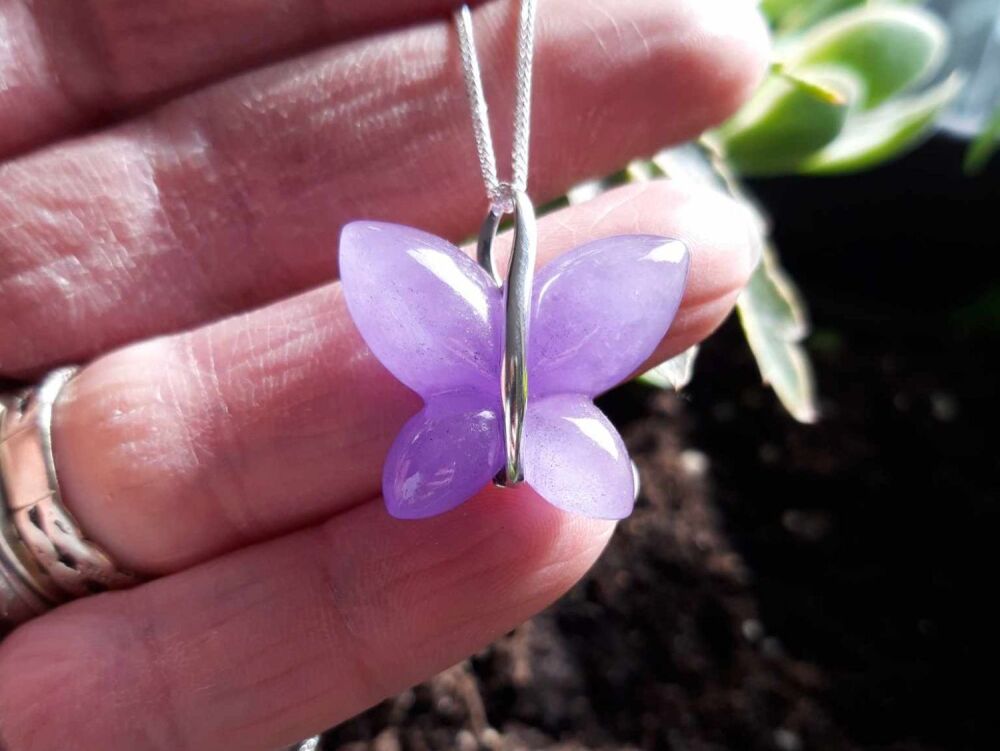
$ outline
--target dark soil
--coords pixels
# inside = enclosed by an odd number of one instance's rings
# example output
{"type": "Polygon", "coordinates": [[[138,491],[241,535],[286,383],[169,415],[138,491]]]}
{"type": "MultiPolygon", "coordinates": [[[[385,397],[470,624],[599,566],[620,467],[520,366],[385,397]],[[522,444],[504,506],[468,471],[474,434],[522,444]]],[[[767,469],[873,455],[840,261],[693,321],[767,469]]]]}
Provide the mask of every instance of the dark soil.
{"type": "MultiPolygon", "coordinates": [[[[331,731],[324,748],[424,751],[451,749],[631,749],[708,751],[718,749],[880,749],[906,751],[998,748],[994,595],[998,524],[997,371],[996,292],[982,273],[956,274],[954,263],[980,264],[957,244],[942,276],[933,272],[943,250],[932,243],[909,244],[906,260],[918,274],[892,295],[875,294],[869,285],[893,271],[880,265],[858,285],[844,283],[875,255],[870,247],[848,248],[819,226],[816,255],[785,254],[812,304],[817,332],[811,344],[823,394],[824,420],[816,427],[796,425],[763,388],[733,321],[704,350],[693,387],[679,396],[629,385],[601,404],[621,428],[641,469],[644,491],[634,515],[624,523],[592,574],[559,603],[473,659],[331,731]]],[[[781,238],[782,248],[800,246],[804,235],[781,238]]],[[[920,161],[908,160],[898,169],[921,171],[920,161]]],[[[882,205],[882,220],[902,222],[882,205]]]]}

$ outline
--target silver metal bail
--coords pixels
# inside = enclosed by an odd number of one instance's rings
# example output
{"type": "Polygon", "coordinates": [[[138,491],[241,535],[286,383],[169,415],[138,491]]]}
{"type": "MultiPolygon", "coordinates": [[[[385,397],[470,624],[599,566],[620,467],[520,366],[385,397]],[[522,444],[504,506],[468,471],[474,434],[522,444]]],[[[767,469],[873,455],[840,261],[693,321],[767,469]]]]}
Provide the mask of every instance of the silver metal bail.
{"type": "Polygon", "coordinates": [[[522,445],[523,427],[528,399],[527,349],[533,281],[537,244],[536,219],[532,203],[524,191],[511,188],[510,193],[512,205],[510,210],[514,217],[514,237],[506,284],[498,271],[493,253],[493,248],[500,223],[507,210],[504,206],[494,205],[483,222],[478,241],[477,260],[503,290],[505,309],[505,330],[501,376],[501,397],[504,413],[506,467],[497,480],[500,485],[511,486],[523,481],[522,445]]]}

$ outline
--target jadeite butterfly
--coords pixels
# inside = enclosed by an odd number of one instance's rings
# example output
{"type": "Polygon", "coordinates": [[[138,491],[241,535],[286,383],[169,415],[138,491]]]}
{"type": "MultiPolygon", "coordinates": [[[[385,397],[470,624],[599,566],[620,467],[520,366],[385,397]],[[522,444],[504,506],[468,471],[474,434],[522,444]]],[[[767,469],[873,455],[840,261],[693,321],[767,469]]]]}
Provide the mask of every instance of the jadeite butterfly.
{"type": "MultiPolygon", "coordinates": [[[[425,405],[402,429],[388,453],[383,470],[383,497],[390,515],[412,520],[437,515],[458,506],[490,482],[506,463],[500,380],[505,315],[502,291],[484,269],[450,242],[410,227],[360,220],[344,227],[340,244],[340,270],[344,295],[353,320],[374,355],[400,381],[423,397],[425,405]]],[[[574,249],[538,271],[534,282],[527,350],[529,394],[522,449],[525,482],[553,506],[590,517],[621,519],[632,511],[635,489],[631,463],[619,433],[591,400],[633,373],[653,352],[673,321],[684,291],[690,256],[683,242],[661,236],[627,235],[598,240],[574,249]]]]}

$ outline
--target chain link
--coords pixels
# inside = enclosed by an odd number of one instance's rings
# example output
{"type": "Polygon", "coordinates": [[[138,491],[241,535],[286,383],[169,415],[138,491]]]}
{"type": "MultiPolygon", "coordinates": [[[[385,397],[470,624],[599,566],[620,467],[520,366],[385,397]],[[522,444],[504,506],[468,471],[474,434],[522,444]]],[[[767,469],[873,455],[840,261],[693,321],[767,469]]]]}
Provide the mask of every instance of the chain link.
{"type": "Polygon", "coordinates": [[[472,115],[477,152],[488,197],[492,205],[508,211],[512,208],[514,193],[526,192],[528,176],[531,110],[531,90],[536,12],[536,0],[522,0],[520,7],[516,75],[516,96],[510,182],[502,182],[499,178],[481,72],[473,32],[471,13],[467,5],[463,5],[455,11],[454,17],[459,39],[459,46],[466,91],[472,115]]]}

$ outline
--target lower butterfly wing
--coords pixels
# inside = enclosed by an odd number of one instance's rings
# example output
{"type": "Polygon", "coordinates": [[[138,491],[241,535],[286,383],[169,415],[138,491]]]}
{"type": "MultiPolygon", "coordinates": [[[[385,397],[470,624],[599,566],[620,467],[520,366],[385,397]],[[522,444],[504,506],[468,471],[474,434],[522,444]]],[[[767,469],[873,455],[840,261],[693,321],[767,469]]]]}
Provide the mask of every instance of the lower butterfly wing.
{"type": "Polygon", "coordinates": [[[384,222],[362,221],[346,224],[341,235],[339,254],[341,282],[349,312],[367,344],[381,363],[397,378],[424,397],[463,388],[478,388],[492,393],[498,389],[503,315],[502,294],[488,274],[461,250],[445,240],[413,228],[384,222]]]}
{"type": "Polygon", "coordinates": [[[503,428],[499,412],[499,405],[487,406],[489,400],[482,394],[470,392],[434,396],[402,429],[391,448],[383,468],[383,494],[387,509],[392,516],[403,519],[417,519],[437,515],[458,506],[490,482],[505,463],[503,428]]]}
{"type": "Polygon", "coordinates": [[[548,502],[561,509],[590,517],[609,519],[623,519],[632,512],[636,489],[632,465],[622,439],[610,422],[588,397],[567,394],[551,396],[529,402],[525,424],[523,451],[525,481],[548,502]]]}
{"type": "Polygon", "coordinates": [[[651,355],[671,324],[683,297],[689,266],[689,253],[683,242],[662,236],[628,235],[602,239],[579,247],[541,269],[535,279],[528,356],[531,397],[560,393],[577,393],[594,396],[614,386],[634,372],[651,355]]]}

